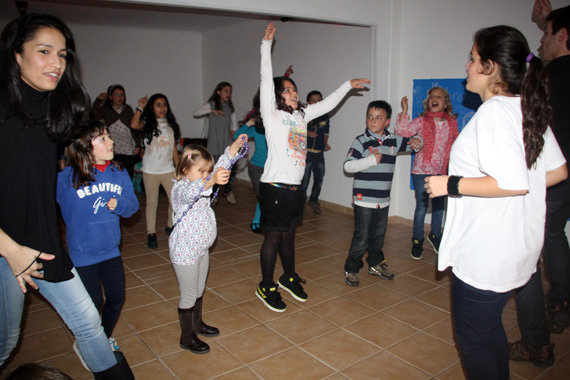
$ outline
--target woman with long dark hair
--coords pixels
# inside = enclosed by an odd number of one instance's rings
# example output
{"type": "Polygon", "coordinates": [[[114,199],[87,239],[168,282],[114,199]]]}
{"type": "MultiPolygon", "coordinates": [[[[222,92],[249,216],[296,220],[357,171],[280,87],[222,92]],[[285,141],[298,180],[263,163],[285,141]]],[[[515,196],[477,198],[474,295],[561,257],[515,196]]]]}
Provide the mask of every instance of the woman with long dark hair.
{"type": "Polygon", "coordinates": [[[479,30],[475,35],[470,60],[467,66],[467,90],[480,95],[483,103],[454,143],[450,155],[449,176],[433,176],[426,179],[426,188],[431,197],[449,195],[447,219],[439,253],[438,269],[442,271],[453,266],[453,308],[454,328],[461,357],[468,379],[505,380],[509,378],[508,344],[501,318],[502,311],[512,291],[526,284],[535,270],[543,243],[546,208],[545,200],[546,188],[567,178],[565,160],[549,127],[550,115],[548,83],[541,61],[530,52],[526,39],[518,30],[507,26],[497,26],[479,30]]]}
{"type": "Polygon", "coordinates": [[[169,103],[165,95],[158,93],[148,97],[139,98],[137,109],[131,121],[131,129],[140,130],[145,148],[142,164],[143,180],[145,185],[146,201],[147,246],[152,249],[158,248],[156,232],[156,219],[160,186],[162,185],[167,195],[169,203],[167,222],[165,232],[169,237],[172,230],[172,208],[170,200],[175,170],[179,158],[176,143],[180,138],[180,129],[169,103]]]}
{"type": "Polygon", "coordinates": [[[47,15],[27,14],[8,23],[0,36],[0,130],[2,134],[0,141],[0,272],[0,365],[5,362],[18,341],[27,284],[39,291],[52,305],[73,333],[77,341],[78,353],[97,379],[134,378],[126,361],[120,352],[113,353],[101,325],[99,315],[60,241],[55,200],[57,167],[56,162],[56,141],[68,138],[81,120],[89,100],[77,73],[74,39],[69,28],[57,18],[47,15]]]}

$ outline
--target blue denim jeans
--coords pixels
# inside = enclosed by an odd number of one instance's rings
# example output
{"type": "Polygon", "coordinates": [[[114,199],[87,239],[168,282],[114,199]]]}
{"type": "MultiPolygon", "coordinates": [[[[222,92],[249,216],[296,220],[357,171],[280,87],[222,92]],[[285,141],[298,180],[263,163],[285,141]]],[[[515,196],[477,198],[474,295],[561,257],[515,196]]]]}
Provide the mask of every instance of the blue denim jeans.
{"type": "MultiPolygon", "coordinates": [[[[81,353],[84,360],[92,372],[101,372],[115,365],[117,361],[112,351],[102,327],[99,314],[81,281],[75,269],[73,269],[74,278],[66,281],[58,282],[50,282],[39,279],[33,279],[39,287],[39,291],[50,303],[55,309],[75,336],[81,353]]],[[[6,260],[0,257],[0,366],[7,359],[18,342],[21,321],[24,304],[24,296],[6,260]]]]}
{"type": "MultiPolygon", "coordinates": [[[[431,175],[412,174],[412,179],[414,187],[416,203],[413,225],[413,237],[420,239],[424,238],[424,226],[425,216],[428,210],[428,205],[429,197],[424,186],[425,184],[425,179],[431,175]]],[[[445,201],[445,196],[431,198],[432,205],[431,233],[437,236],[440,236],[442,232],[442,224],[445,201]]]]}
{"type": "Polygon", "coordinates": [[[477,289],[454,277],[453,282],[453,316],[455,333],[464,368],[469,380],[507,380],[509,376],[509,365],[508,342],[501,318],[503,309],[511,293],[499,293],[477,289]]]}
{"type": "Polygon", "coordinates": [[[304,177],[303,176],[301,187],[302,185],[305,196],[304,199],[306,199],[307,190],[308,188],[311,175],[311,171],[313,174],[313,184],[311,194],[309,200],[311,202],[316,202],[318,201],[322,186],[325,173],[325,166],[324,153],[322,152],[317,153],[307,152],[306,161],[306,167],[304,177]]]}
{"type": "Polygon", "coordinates": [[[368,252],[367,262],[370,268],[382,262],[385,258],[382,250],[384,243],[384,239],[387,227],[389,207],[376,209],[363,207],[354,204],[355,229],[349,253],[344,268],[345,272],[352,273],[358,273],[363,266],[363,257],[367,250],[368,252]]]}

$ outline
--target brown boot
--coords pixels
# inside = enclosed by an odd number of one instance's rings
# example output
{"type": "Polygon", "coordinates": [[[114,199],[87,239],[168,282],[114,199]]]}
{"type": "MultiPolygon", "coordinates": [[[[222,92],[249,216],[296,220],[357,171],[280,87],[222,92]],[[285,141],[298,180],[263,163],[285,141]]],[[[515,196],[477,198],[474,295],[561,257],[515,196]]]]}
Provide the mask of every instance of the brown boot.
{"type": "Polygon", "coordinates": [[[180,347],[187,350],[197,354],[204,354],[209,352],[210,348],[208,344],[202,341],[197,337],[193,321],[194,307],[189,309],[178,309],[178,313],[181,329],[180,347]]]}
{"type": "Polygon", "coordinates": [[[530,362],[539,367],[548,367],[553,365],[555,361],[553,350],[555,344],[551,344],[540,347],[533,346],[520,340],[509,344],[509,359],[515,361],[525,361],[530,362]]]}
{"type": "Polygon", "coordinates": [[[193,316],[194,320],[194,325],[197,333],[207,337],[213,337],[218,336],[220,332],[218,328],[206,325],[202,320],[202,310],[203,296],[195,300],[194,312],[193,316]]]}

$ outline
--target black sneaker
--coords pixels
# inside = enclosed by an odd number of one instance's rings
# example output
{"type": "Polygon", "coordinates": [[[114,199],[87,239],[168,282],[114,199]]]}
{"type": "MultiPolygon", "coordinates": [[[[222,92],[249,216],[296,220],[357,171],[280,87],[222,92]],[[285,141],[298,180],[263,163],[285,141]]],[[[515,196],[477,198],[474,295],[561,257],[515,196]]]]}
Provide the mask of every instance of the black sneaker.
{"type": "Polygon", "coordinates": [[[147,237],[147,244],[148,248],[154,249],[158,248],[157,237],[155,233],[151,234],[148,234],[147,237]]]}
{"type": "Polygon", "coordinates": [[[173,230],[173,227],[170,227],[166,226],[165,228],[165,232],[167,236],[170,236],[173,230]]]}
{"type": "Polygon", "coordinates": [[[431,233],[430,232],[427,239],[428,241],[432,246],[436,254],[438,253],[442,237],[442,235],[436,236],[435,234],[431,233]]]}
{"type": "Polygon", "coordinates": [[[301,302],[305,302],[308,298],[308,295],[304,291],[301,283],[304,284],[307,282],[303,279],[296,273],[292,276],[288,276],[284,273],[280,278],[278,282],[280,286],[292,296],[292,297],[301,302]]]}
{"type": "Polygon", "coordinates": [[[422,239],[415,238],[413,237],[412,239],[413,245],[411,253],[412,258],[418,260],[422,258],[423,247],[422,246],[424,241],[423,237],[422,239]]]}
{"type": "Polygon", "coordinates": [[[345,280],[348,285],[356,287],[359,286],[359,277],[358,273],[353,273],[345,272],[345,280]]]}
{"type": "Polygon", "coordinates": [[[256,296],[271,310],[277,312],[282,312],[286,310],[286,304],[282,300],[281,294],[277,291],[278,285],[273,283],[273,286],[269,288],[263,287],[261,281],[256,291],[256,296]]]}

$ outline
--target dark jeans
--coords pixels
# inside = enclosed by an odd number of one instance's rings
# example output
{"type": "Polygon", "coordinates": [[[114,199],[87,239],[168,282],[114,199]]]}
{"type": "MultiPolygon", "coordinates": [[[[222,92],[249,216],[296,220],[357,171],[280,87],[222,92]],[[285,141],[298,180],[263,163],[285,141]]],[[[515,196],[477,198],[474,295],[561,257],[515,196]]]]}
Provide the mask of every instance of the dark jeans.
{"type": "MultiPolygon", "coordinates": [[[[547,201],[547,210],[545,230],[545,240],[543,250],[547,274],[550,279],[551,288],[548,294],[548,305],[553,308],[565,302],[570,300],[569,292],[570,258],[570,250],[564,230],[567,221],[570,216],[570,202],[558,201],[547,201]]],[[[540,267],[536,271],[526,285],[516,290],[517,317],[523,342],[539,347],[549,344],[550,334],[546,327],[545,300],[541,278],[540,267]]]]}
{"type": "Polygon", "coordinates": [[[95,264],[83,267],[75,267],[78,273],[95,306],[101,313],[101,322],[107,337],[111,337],[114,328],[118,320],[125,298],[125,279],[122,258],[120,256],[95,264]],[[102,286],[104,291],[104,299],[103,296],[102,286]]]}
{"type": "Polygon", "coordinates": [[[547,297],[548,305],[552,308],[559,306],[566,302],[570,301],[570,249],[567,237],[564,230],[567,222],[570,217],[570,200],[565,201],[547,201],[547,209],[545,241],[543,250],[546,266],[546,271],[547,275],[550,279],[551,286],[547,297]]]}
{"type": "Polygon", "coordinates": [[[546,326],[545,300],[542,283],[540,266],[538,266],[536,271],[526,285],[516,290],[515,295],[518,323],[521,334],[522,341],[529,344],[537,347],[541,347],[549,344],[550,334],[546,326]]]}
{"type": "Polygon", "coordinates": [[[507,380],[509,376],[509,365],[508,342],[501,318],[503,309],[511,293],[499,293],[477,289],[454,277],[453,282],[453,316],[455,333],[464,368],[469,380],[507,380]]]}
{"type": "Polygon", "coordinates": [[[325,166],[324,153],[322,152],[317,153],[307,152],[306,161],[306,167],[304,176],[302,182],[301,186],[303,187],[304,195],[304,199],[306,199],[307,188],[308,188],[311,175],[311,171],[313,174],[313,184],[311,194],[309,200],[311,202],[316,202],[318,201],[322,186],[325,173],[325,166]]]}
{"type": "Polygon", "coordinates": [[[367,264],[371,267],[375,266],[382,262],[385,258],[382,250],[384,243],[384,239],[387,227],[389,207],[374,209],[354,205],[355,229],[349,253],[344,268],[345,272],[352,273],[358,273],[363,266],[363,257],[366,251],[368,251],[367,264]]]}

